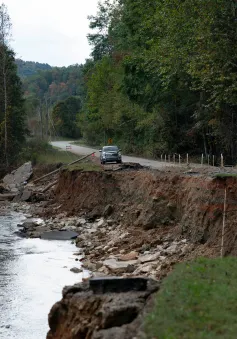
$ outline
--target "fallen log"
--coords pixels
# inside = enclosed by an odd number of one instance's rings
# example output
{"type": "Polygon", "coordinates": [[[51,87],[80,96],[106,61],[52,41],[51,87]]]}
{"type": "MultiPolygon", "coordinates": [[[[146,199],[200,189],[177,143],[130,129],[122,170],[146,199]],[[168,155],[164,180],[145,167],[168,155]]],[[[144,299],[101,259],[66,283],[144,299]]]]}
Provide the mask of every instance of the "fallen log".
{"type": "Polygon", "coordinates": [[[35,183],[49,176],[58,172],[64,167],[66,167],[74,164],[90,156],[96,152],[94,152],[90,154],[85,156],[70,163],[65,165],[63,165],[59,168],[58,169],[51,172],[33,181],[33,183],[35,183]]]}
{"type": "Polygon", "coordinates": [[[42,191],[42,193],[44,193],[49,189],[56,184],[57,184],[58,180],[54,181],[53,183],[51,183],[45,187],[42,191]]]}

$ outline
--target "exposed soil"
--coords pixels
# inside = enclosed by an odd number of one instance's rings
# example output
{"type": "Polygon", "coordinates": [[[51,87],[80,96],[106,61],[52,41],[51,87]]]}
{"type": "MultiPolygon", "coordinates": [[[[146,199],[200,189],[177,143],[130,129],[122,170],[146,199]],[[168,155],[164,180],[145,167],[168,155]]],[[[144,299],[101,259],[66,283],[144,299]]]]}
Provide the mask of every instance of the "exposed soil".
{"type": "MultiPolygon", "coordinates": [[[[193,259],[199,256],[215,257],[220,255],[221,238],[223,222],[223,209],[225,188],[227,193],[226,204],[226,216],[223,255],[237,255],[237,249],[236,243],[237,183],[237,177],[216,178],[212,177],[209,169],[195,170],[186,173],[180,168],[168,168],[164,171],[128,168],[123,171],[113,171],[89,172],[74,170],[63,170],[58,174],[43,181],[39,184],[30,186],[37,192],[28,204],[30,213],[47,219],[43,230],[54,229],[60,230],[65,229],[76,231],[79,235],[75,242],[80,249],[77,260],[82,261],[83,267],[93,272],[94,276],[120,275],[124,277],[143,276],[159,280],[169,273],[175,263],[193,259]],[[58,183],[49,189],[46,193],[42,193],[42,189],[58,178],[58,183]]],[[[39,227],[34,225],[28,229],[28,236],[40,236],[39,227]]],[[[92,338],[92,334],[77,336],[70,335],[65,331],[65,338],[92,338]]],[[[76,303],[71,305],[85,312],[77,304],[74,294],[71,299],[62,301],[76,303]]],[[[70,322],[67,318],[65,324],[67,331],[70,326],[70,322]]],[[[49,338],[64,338],[58,334],[49,338]]],[[[86,329],[90,325],[86,319],[86,329]]],[[[107,334],[98,338],[106,338],[107,334]]],[[[85,308],[90,304],[85,303],[85,308]]]]}

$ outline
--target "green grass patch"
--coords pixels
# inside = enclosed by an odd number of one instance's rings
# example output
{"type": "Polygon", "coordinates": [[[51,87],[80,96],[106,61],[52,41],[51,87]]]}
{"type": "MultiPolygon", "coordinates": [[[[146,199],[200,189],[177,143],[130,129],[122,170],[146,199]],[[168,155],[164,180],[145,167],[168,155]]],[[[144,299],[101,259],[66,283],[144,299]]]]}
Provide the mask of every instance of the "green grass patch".
{"type": "Polygon", "coordinates": [[[172,273],[163,281],[161,289],[157,294],[153,311],[145,318],[145,339],[186,339],[235,339],[237,336],[237,323],[236,319],[237,309],[237,259],[229,257],[222,259],[207,259],[201,258],[192,263],[184,263],[177,265],[172,273]]]}
{"type": "Polygon", "coordinates": [[[75,154],[64,151],[61,151],[55,148],[52,148],[52,149],[44,151],[38,154],[36,162],[38,163],[36,164],[45,164],[64,163],[69,163],[74,161],[80,158],[80,156],[75,154]]]}
{"type": "Polygon", "coordinates": [[[99,172],[103,171],[103,167],[98,164],[93,163],[89,161],[87,162],[81,162],[71,165],[67,167],[69,171],[77,171],[75,170],[82,171],[95,171],[99,172]]]}

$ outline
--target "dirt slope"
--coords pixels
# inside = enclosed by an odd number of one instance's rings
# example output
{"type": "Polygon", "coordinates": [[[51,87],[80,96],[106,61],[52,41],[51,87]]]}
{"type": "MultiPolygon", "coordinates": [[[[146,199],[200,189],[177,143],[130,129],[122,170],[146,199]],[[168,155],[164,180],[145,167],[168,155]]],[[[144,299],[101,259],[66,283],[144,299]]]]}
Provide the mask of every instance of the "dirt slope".
{"type": "Polygon", "coordinates": [[[227,211],[225,241],[225,253],[235,254],[236,223],[237,183],[236,178],[215,179],[204,176],[192,176],[154,171],[133,171],[113,173],[65,171],[61,173],[55,195],[56,202],[60,203],[62,209],[72,215],[86,214],[92,218],[103,215],[107,205],[111,218],[128,227],[134,227],[138,230],[146,231],[152,229],[157,231],[157,236],[165,230],[186,237],[194,243],[205,244],[215,252],[219,251],[219,247],[222,225],[222,220],[224,193],[224,188],[227,188],[227,211]]]}

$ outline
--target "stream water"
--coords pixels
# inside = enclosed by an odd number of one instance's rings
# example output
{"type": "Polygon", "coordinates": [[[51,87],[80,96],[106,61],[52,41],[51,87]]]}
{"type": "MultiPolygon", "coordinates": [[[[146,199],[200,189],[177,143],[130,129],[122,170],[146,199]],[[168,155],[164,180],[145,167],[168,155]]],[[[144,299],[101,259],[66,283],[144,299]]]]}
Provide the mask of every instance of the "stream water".
{"type": "Polygon", "coordinates": [[[14,234],[17,229],[17,225],[20,221],[24,220],[24,216],[18,213],[9,213],[7,216],[0,215],[0,339],[45,339],[48,328],[48,313],[55,302],[61,299],[62,288],[66,285],[70,285],[80,281],[85,273],[77,274],[70,272],[70,267],[80,267],[73,254],[76,250],[74,245],[67,241],[51,241],[36,239],[23,239],[14,234]]]}

